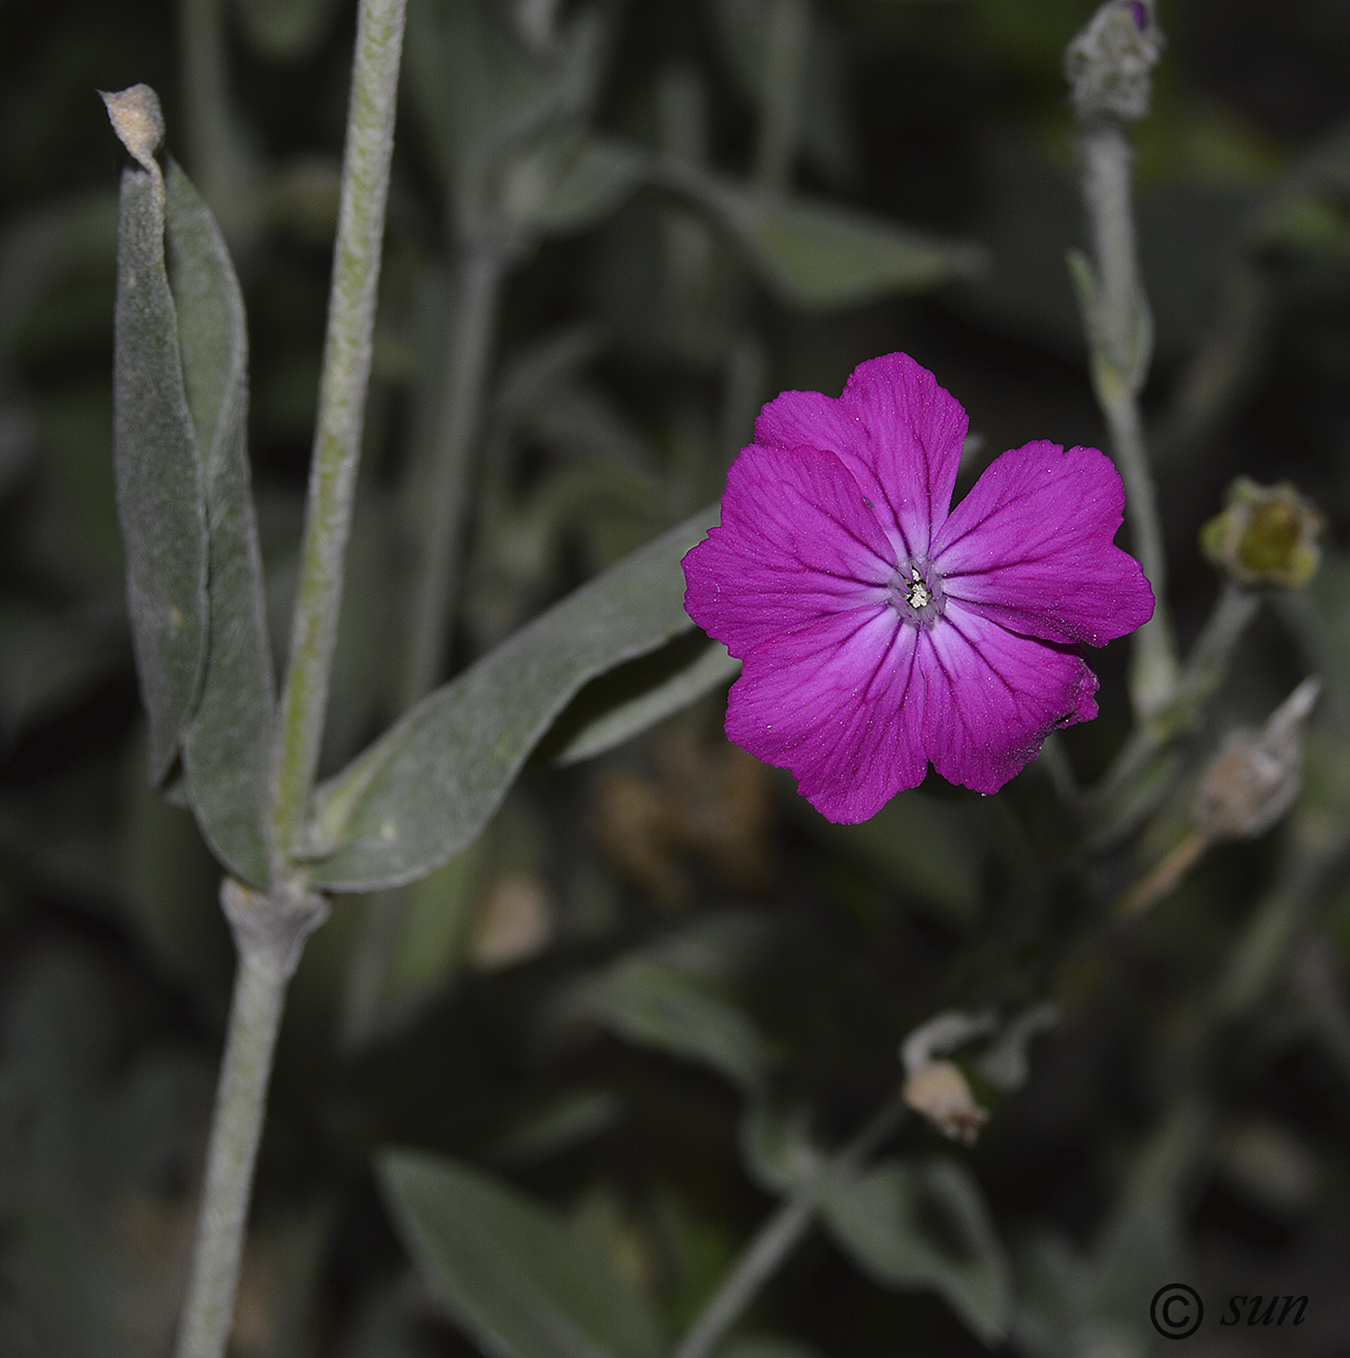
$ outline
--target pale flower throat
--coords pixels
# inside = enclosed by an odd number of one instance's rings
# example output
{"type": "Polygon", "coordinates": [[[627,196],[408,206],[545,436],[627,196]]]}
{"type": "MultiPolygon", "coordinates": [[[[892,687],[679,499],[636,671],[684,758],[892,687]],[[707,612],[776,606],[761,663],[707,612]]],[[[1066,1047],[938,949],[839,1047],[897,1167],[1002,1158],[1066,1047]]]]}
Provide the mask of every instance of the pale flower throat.
{"type": "Polygon", "coordinates": [[[945,611],[945,594],[940,577],[927,557],[914,557],[901,562],[888,588],[888,603],[901,619],[917,627],[931,628],[945,611]]]}

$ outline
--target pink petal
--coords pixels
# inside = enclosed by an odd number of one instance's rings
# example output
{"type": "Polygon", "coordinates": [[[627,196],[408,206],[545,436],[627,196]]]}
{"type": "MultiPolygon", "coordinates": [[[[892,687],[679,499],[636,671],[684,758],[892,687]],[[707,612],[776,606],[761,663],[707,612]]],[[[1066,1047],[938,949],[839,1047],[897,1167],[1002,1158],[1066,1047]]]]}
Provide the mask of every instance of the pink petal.
{"type": "Polygon", "coordinates": [[[902,556],[929,555],[931,537],[947,516],[968,424],[964,410],[933,376],[906,354],[893,354],[864,362],[853,372],[839,400],[809,392],[786,392],[765,406],[756,425],[756,442],[781,447],[812,446],[836,452],[855,477],[902,556]]]}
{"type": "Polygon", "coordinates": [[[1096,717],[1096,678],[1081,658],[1067,650],[1015,634],[949,600],[945,616],[925,636],[926,644],[920,660],[927,682],[922,741],[927,754],[943,778],[983,793],[994,793],[1038,754],[1045,737],[1054,729],[1096,717]]]}
{"type": "Polygon", "coordinates": [[[726,726],[728,738],[765,762],[790,769],[797,777],[800,791],[828,820],[854,824],[872,817],[897,791],[919,784],[928,768],[921,744],[923,683],[915,667],[917,629],[901,623],[885,604],[851,610],[763,644],[747,654],[742,675],[731,689],[726,726]]]}
{"type": "Polygon", "coordinates": [[[722,503],[721,524],[684,557],[689,615],[738,657],[777,635],[864,604],[881,602],[896,567],[894,552],[857,485],[836,456],[806,448],[781,449],[750,445],[733,462],[722,503]]]}
{"type": "Polygon", "coordinates": [[[950,600],[1022,634],[1051,640],[1099,645],[1136,629],[1152,616],[1153,593],[1137,562],[1112,542],[1122,520],[1125,495],[1121,479],[1111,461],[1098,450],[1078,447],[1067,450],[1043,440],[1003,454],[993,462],[935,536],[932,555],[950,600]]]}

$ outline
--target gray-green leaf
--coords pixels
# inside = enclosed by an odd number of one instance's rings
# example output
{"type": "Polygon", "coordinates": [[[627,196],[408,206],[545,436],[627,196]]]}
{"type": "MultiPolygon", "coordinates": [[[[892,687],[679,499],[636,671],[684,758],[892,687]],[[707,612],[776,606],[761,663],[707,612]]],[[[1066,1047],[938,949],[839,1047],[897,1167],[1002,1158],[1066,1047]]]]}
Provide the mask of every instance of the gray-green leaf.
{"type": "Polygon", "coordinates": [[[598,756],[679,711],[738,674],[742,663],[729,655],[724,646],[697,634],[675,639],[660,651],[637,659],[593,681],[563,717],[568,725],[553,757],[556,763],[565,766],[598,756]]]}
{"type": "Polygon", "coordinates": [[[773,932],[762,918],[737,912],[706,915],[693,924],[624,955],[599,972],[581,978],[562,991],[554,1012],[563,1020],[579,1017],[600,1023],[629,1040],[711,1066],[752,1097],[761,1090],[775,1057],[770,1045],[742,1002],[747,974],[763,957],[773,932]]]}
{"type": "Polygon", "coordinates": [[[507,209],[512,217],[534,230],[547,234],[567,234],[582,231],[609,216],[638,186],[644,173],[641,154],[613,138],[589,135],[573,142],[561,135],[545,140],[533,153],[518,160],[508,176],[507,209]]]}
{"type": "Polygon", "coordinates": [[[225,243],[213,216],[179,167],[170,161],[167,176],[166,224],[170,271],[187,399],[204,459],[209,535],[209,627],[206,668],[199,703],[184,737],[184,755],[189,795],[204,836],[232,873],[258,886],[266,882],[269,863],[264,828],[275,691],[266,623],[261,558],[256,529],[247,454],[247,332],[242,297],[225,243]]]}
{"type": "Polygon", "coordinates": [[[409,7],[407,52],[410,88],[446,182],[453,186],[462,219],[474,229],[499,211],[521,225],[574,230],[583,218],[606,211],[628,185],[626,159],[609,143],[582,142],[579,156],[572,155],[600,74],[602,20],[595,10],[579,10],[548,53],[532,51],[513,28],[502,6],[480,0],[420,0],[409,7]]]}
{"type": "Polygon", "coordinates": [[[986,256],[980,248],[819,200],[758,194],[747,188],[682,168],[673,178],[677,186],[703,202],[735,237],[765,284],[787,304],[805,309],[825,311],[855,307],[892,295],[924,292],[981,270],[986,256]]]}
{"type": "Polygon", "coordinates": [[[120,207],[114,379],[114,454],[119,518],[125,547],[128,603],[141,690],[149,727],[149,772],[152,783],[161,783],[175,760],[184,728],[195,706],[206,658],[208,537],[203,469],[183,383],[176,313],[164,261],[164,189],[147,171],[128,169],[123,174],[120,207]]]}
{"type": "Polygon", "coordinates": [[[836,1171],[824,1177],[816,1198],[826,1225],[836,1242],[878,1283],[901,1288],[933,1288],[983,1341],[990,1344],[1005,1336],[1010,1318],[1012,1297],[1007,1263],[989,1217],[981,1190],[969,1171],[957,1161],[944,1158],[918,1162],[886,1161],[862,1171],[836,1171]]]}
{"type": "Polygon", "coordinates": [[[683,607],[684,579],[678,563],[717,517],[712,506],[636,552],[550,609],[456,679],[425,698],[350,766],[318,790],[316,820],[323,854],[314,862],[310,879],[323,890],[365,890],[412,881],[458,852],[481,832],[544,731],[585,682],[619,663],[653,650],[692,625],[683,607]]]}
{"type": "Polygon", "coordinates": [[[629,1040],[713,1067],[741,1089],[751,1094],[761,1086],[771,1058],[761,1035],[744,1013],[690,974],[657,958],[634,954],[624,958],[599,975],[584,980],[567,991],[559,1011],[565,1017],[582,1016],[601,1023],[629,1040]]]}
{"type": "Polygon", "coordinates": [[[526,1196],[470,1166],[413,1152],[386,1152],[377,1165],[386,1198],[405,1243],[425,1283],[492,1358],[659,1358],[664,1343],[653,1309],[623,1281],[609,1261],[526,1196]]]}

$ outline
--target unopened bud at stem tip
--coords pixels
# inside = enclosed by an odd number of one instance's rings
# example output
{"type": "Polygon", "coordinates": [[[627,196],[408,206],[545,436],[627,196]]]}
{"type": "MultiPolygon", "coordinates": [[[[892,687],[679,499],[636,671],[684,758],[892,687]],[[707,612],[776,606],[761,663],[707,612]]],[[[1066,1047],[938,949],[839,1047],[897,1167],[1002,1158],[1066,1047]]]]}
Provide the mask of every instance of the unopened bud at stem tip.
{"type": "Polygon", "coordinates": [[[946,1060],[932,1061],[910,1074],[903,1087],[903,1097],[908,1105],[928,1118],[944,1135],[969,1145],[975,1142],[980,1128],[989,1118],[988,1110],[977,1104],[964,1075],[954,1063],[946,1060]]]}
{"type": "Polygon", "coordinates": [[[1110,0],[1099,8],[1085,29],[1072,40],[1066,54],[1065,70],[1072,89],[1073,102],[1080,121],[1086,124],[1105,119],[1131,123],[1148,113],[1152,68],[1158,61],[1164,45],[1163,36],[1154,19],[1150,6],[1141,0],[1110,0]]]}

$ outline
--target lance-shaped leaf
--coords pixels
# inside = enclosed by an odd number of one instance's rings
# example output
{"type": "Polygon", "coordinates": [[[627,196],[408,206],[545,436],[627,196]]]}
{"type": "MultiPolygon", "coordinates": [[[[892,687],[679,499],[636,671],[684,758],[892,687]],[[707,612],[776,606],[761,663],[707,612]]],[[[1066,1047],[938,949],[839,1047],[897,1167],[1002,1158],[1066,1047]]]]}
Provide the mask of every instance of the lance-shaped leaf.
{"type": "Polygon", "coordinates": [[[379,1175],[395,1222],[424,1282],[491,1358],[658,1358],[664,1347],[659,1325],[649,1305],[625,1283],[609,1261],[526,1196],[468,1165],[410,1152],[386,1152],[379,1161],[379,1175]]]}
{"type": "Polygon", "coordinates": [[[203,456],[209,529],[209,630],[206,668],[200,699],[185,736],[184,753],[189,796],[205,837],[231,872],[259,886],[266,881],[268,866],[263,825],[275,695],[270,648],[267,636],[262,572],[247,458],[247,332],[242,297],[225,243],[213,216],[180,168],[170,161],[167,174],[166,226],[170,271],[187,399],[203,456]]]}
{"type": "Polygon", "coordinates": [[[553,761],[564,766],[590,759],[615,747],[693,703],[697,699],[735,677],[742,663],[729,655],[724,646],[695,632],[675,639],[659,650],[631,661],[591,681],[567,710],[546,739],[553,761]]]}
{"type": "Polygon", "coordinates": [[[866,1170],[835,1170],[823,1177],[817,1199],[825,1224],[838,1245],[876,1282],[899,1288],[935,1289],[985,1343],[991,1344],[1006,1335],[1012,1303],[1008,1266],[979,1187],[970,1172],[958,1161],[942,1158],[919,1162],[884,1161],[866,1170]]]}
{"type": "Polygon", "coordinates": [[[643,174],[643,155],[613,138],[592,135],[576,138],[557,133],[514,164],[507,178],[506,204],[512,216],[524,226],[544,234],[566,234],[580,232],[608,217],[640,184],[643,174]]]}
{"type": "Polygon", "coordinates": [[[321,852],[311,869],[311,881],[324,890],[367,890],[411,881],[443,862],[474,839],[496,809],[529,754],[558,713],[586,681],[624,661],[653,650],[692,625],[684,609],[684,580],[679,561],[715,520],[717,509],[710,507],[633,554],[547,611],[457,678],[427,697],[345,770],[317,791],[316,832],[321,852]]]}
{"type": "Polygon", "coordinates": [[[809,310],[826,311],[859,306],[892,295],[923,292],[978,272],[986,262],[982,248],[826,202],[800,197],[765,195],[687,167],[666,166],[670,185],[704,203],[735,238],[765,285],[786,304],[809,310]]]}
{"type": "Polygon", "coordinates": [[[175,760],[184,729],[196,703],[206,657],[208,537],[203,469],[183,382],[176,313],[164,262],[164,186],[157,172],[127,168],[122,177],[119,230],[114,379],[114,454],[118,511],[125,548],[128,604],[141,691],[149,728],[149,772],[152,783],[161,783],[175,760]]]}
{"type": "Polygon", "coordinates": [[[538,214],[541,229],[573,229],[604,211],[630,187],[629,156],[617,143],[577,141],[595,94],[603,51],[603,21],[595,9],[582,9],[560,28],[546,51],[532,50],[521,37],[503,7],[490,0],[424,0],[409,7],[407,55],[410,88],[432,149],[466,223],[476,226],[484,216],[500,212],[528,227],[538,214]]]}
{"type": "Polygon", "coordinates": [[[589,1018],[631,1041],[711,1066],[748,1094],[760,1089],[772,1061],[767,1045],[751,1020],[740,1009],[695,976],[658,958],[636,953],[621,959],[601,974],[583,979],[565,992],[558,1004],[559,1018],[589,1018]]]}

